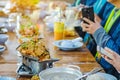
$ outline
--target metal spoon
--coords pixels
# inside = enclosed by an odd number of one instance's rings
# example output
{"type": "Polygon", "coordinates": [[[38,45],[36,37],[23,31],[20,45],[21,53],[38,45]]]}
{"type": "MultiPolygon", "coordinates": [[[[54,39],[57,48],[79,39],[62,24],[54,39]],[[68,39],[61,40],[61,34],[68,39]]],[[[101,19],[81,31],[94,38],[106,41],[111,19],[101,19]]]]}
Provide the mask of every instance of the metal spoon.
{"type": "Polygon", "coordinates": [[[72,39],[72,42],[79,42],[83,40],[81,37],[77,37],[79,38],[72,39]]]}
{"type": "Polygon", "coordinates": [[[90,75],[94,74],[103,70],[103,68],[96,68],[92,70],[91,71],[84,75],[79,77],[76,79],[74,80],[80,80],[90,75]]]}

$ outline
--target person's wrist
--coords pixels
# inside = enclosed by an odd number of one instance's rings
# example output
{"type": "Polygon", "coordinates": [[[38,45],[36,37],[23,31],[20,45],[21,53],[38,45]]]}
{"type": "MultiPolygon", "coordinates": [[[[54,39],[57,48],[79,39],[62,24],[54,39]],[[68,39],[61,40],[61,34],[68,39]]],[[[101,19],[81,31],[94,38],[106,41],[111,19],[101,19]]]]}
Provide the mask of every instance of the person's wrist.
{"type": "Polygon", "coordinates": [[[102,28],[104,27],[100,27],[96,29],[92,35],[95,36],[97,33],[97,35],[102,32],[101,31],[103,32],[104,29],[102,28]]]}
{"type": "Polygon", "coordinates": [[[120,74],[120,70],[117,70],[119,74],[120,74]]]}
{"type": "Polygon", "coordinates": [[[102,27],[99,27],[95,29],[92,34],[93,35],[102,27]]]}

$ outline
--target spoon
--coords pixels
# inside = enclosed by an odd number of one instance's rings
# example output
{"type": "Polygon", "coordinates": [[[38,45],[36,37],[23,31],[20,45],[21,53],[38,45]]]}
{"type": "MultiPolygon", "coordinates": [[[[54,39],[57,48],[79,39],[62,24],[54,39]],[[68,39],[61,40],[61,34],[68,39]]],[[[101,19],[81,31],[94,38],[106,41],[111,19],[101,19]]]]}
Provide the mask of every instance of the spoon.
{"type": "Polygon", "coordinates": [[[0,49],[5,49],[3,48],[5,47],[0,45],[0,49]]]}
{"type": "Polygon", "coordinates": [[[84,40],[80,37],[77,38],[73,39],[72,38],[72,42],[79,42],[84,40]]]}
{"type": "Polygon", "coordinates": [[[80,80],[90,75],[94,74],[103,70],[103,68],[96,68],[87,73],[81,76],[74,80],[80,80]]]}

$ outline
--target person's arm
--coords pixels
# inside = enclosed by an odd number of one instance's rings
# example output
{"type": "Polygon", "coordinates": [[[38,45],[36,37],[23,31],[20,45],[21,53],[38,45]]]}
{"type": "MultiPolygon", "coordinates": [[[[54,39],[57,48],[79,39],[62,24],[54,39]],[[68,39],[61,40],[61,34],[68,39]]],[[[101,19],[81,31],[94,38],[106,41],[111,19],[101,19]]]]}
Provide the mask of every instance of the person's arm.
{"type": "Polygon", "coordinates": [[[104,59],[115,67],[120,74],[120,55],[117,54],[117,53],[106,47],[105,48],[106,52],[107,51],[113,56],[111,60],[109,57],[108,57],[104,55],[101,56],[104,58],[104,59]]]}
{"type": "Polygon", "coordinates": [[[92,21],[86,18],[83,18],[84,21],[88,23],[86,23],[82,22],[81,25],[81,26],[83,30],[84,31],[88,33],[93,35],[95,31],[99,29],[101,26],[99,21],[97,21],[99,20],[95,18],[95,22],[92,21]]]}
{"type": "MultiPolygon", "coordinates": [[[[113,50],[119,54],[120,54],[120,45],[119,47],[120,43],[120,40],[119,42],[120,38],[120,34],[119,36],[120,30],[119,29],[120,25],[120,24],[115,26],[118,27],[114,30],[117,30],[113,32],[115,32],[114,37],[116,37],[116,40],[115,38],[113,39],[109,34],[108,35],[104,29],[103,27],[102,29],[102,27],[95,31],[93,35],[94,38],[97,44],[104,48],[104,47],[108,47],[113,50]]],[[[113,33],[110,34],[113,35],[113,33]]]]}
{"type": "Polygon", "coordinates": [[[110,39],[110,36],[106,34],[105,30],[104,29],[100,24],[101,23],[96,20],[94,21],[96,22],[93,22],[86,18],[82,18],[89,24],[83,23],[82,24],[83,31],[87,31],[85,32],[92,34],[94,39],[95,39],[95,40],[98,46],[99,44],[100,47],[104,47],[109,39],[110,39]]]}
{"type": "Polygon", "coordinates": [[[97,44],[98,46],[99,44],[99,46],[104,48],[106,45],[108,41],[111,37],[106,33],[103,27],[100,27],[100,28],[96,30],[93,34],[93,36],[97,44]]]}
{"type": "Polygon", "coordinates": [[[113,50],[119,54],[120,54],[120,45],[119,47],[120,41],[119,42],[120,38],[120,35],[117,33],[120,33],[119,27],[118,29],[119,26],[120,28],[120,24],[114,26],[118,27],[117,28],[116,29],[116,35],[115,33],[116,40],[114,40],[111,36],[107,34],[103,27],[102,27],[98,21],[93,22],[85,18],[84,19],[85,21],[89,23],[89,24],[82,23],[82,26],[83,30],[93,35],[93,37],[95,40],[97,44],[98,45],[104,48],[104,47],[108,47],[113,50]]]}

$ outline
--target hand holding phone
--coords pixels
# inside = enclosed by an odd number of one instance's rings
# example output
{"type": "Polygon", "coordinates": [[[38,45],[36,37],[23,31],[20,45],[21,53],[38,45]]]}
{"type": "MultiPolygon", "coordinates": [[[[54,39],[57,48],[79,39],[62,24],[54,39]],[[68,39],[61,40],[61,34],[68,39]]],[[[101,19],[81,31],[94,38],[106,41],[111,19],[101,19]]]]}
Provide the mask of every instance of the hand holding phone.
{"type": "Polygon", "coordinates": [[[113,59],[113,56],[107,51],[101,47],[97,47],[97,51],[101,52],[99,53],[106,56],[111,59],[113,59]]]}
{"type": "MultiPolygon", "coordinates": [[[[94,22],[94,12],[93,7],[86,7],[82,9],[82,16],[84,19],[84,17],[94,22]]],[[[83,21],[86,23],[88,22],[83,21]]]]}

